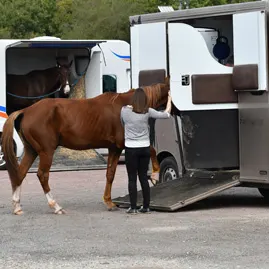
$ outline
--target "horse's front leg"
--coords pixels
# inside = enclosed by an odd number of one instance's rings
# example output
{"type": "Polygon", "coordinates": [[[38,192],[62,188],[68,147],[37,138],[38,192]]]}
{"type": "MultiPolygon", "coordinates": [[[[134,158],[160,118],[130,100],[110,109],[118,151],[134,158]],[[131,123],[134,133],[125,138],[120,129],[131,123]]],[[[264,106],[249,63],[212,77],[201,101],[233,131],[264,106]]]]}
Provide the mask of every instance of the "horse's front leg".
{"type": "Polygon", "coordinates": [[[159,181],[159,178],[160,166],[157,158],[156,151],[151,144],[150,149],[150,156],[152,163],[152,171],[151,178],[150,178],[153,185],[156,185],[157,181],[159,181]]]}
{"type": "Polygon", "coordinates": [[[117,207],[116,206],[112,201],[111,198],[111,194],[112,186],[116,170],[117,166],[122,150],[117,148],[112,148],[114,149],[109,149],[108,160],[107,167],[106,180],[107,178],[105,189],[103,198],[104,202],[106,205],[108,210],[110,211],[117,207]]]}

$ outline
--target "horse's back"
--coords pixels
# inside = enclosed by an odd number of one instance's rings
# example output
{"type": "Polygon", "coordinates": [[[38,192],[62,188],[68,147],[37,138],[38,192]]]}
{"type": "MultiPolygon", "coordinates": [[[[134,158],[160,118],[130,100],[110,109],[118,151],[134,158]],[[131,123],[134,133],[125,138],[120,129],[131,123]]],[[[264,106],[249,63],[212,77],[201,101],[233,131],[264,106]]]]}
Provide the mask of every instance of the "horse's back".
{"type": "Polygon", "coordinates": [[[59,141],[58,143],[63,146],[74,149],[85,149],[91,146],[91,148],[109,146],[111,143],[115,143],[115,139],[122,140],[122,135],[119,134],[120,122],[119,112],[114,110],[114,106],[108,103],[101,106],[97,99],[59,99],[44,99],[24,110],[24,115],[21,126],[25,135],[25,132],[28,140],[38,136],[43,142],[49,138],[52,141],[59,141]]]}

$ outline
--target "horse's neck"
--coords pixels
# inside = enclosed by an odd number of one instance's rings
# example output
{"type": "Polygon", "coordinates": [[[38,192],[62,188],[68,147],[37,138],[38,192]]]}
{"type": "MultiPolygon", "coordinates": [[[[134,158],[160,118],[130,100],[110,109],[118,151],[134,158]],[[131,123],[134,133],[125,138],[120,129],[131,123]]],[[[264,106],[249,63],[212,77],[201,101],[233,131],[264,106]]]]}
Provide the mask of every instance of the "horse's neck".
{"type": "Polygon", "coordinates": [[[119,94],[119,99],[123,106],[128,105],[132,104],[131,103],[131,100],[134,93],[134,91],[130,91],[123,93],[119,94]]]}

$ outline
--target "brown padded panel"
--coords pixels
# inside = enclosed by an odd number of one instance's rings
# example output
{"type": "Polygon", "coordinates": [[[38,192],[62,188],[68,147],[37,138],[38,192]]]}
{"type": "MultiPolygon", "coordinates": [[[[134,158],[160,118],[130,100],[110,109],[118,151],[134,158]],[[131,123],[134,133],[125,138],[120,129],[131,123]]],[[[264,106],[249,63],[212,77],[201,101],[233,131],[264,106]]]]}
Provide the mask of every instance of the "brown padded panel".
{"type": "Polygon", "coordinates": [[[256,90],[259,88],[258,83],[258,65],[256,64],[250,64],[246,65],[238,65],[233,67],[232,85],[234,90],[237,91],[252,90],[256,90]]]}
{"type": "Polygon", "coordinates": [[[164,83],[165,81],[165,69],[158,69],[154,70],[144,70],[139,72],[139,87],[148,86],[149,86],[156,83],[164,83]]]}
{"type": "Polygon", "coordinates": [[[232,74],[202,74],[200,75],[192,75],[191,79],[192,81],[192,100],[193,104],[204,104],[225,103],[238,103],[238,98],[237,93],[233,92],[232,81],[232,74]]]}

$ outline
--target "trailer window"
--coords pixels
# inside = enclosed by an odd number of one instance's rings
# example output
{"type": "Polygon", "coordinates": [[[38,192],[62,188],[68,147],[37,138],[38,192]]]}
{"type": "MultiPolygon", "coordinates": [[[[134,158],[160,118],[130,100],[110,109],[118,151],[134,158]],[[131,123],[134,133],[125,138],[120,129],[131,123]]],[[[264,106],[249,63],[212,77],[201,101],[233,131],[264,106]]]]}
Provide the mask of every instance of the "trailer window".
{"type": "Polygon", "coordinates": [[[117,90],[117,79],[116,75],[103,75],[103,93],[108,92],[115,92],[116,94],[117,90]]]}

